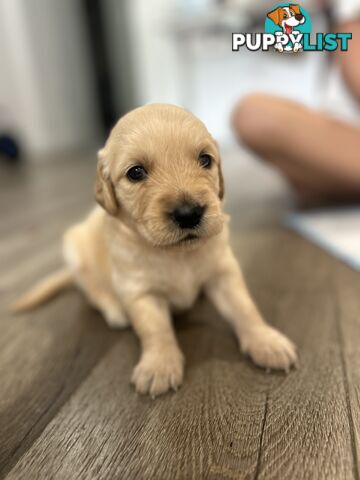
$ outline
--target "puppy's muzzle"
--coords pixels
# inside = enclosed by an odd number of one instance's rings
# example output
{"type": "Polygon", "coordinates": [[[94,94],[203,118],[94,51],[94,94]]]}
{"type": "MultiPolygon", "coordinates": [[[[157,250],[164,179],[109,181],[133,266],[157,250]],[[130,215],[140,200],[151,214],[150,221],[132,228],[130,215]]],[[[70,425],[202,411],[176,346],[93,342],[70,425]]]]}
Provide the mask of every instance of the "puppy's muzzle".
{"type": "Polygon", "coordinates": [[[185,202],[175,207],[170,213],[170,217],[173,222],[181,229],[192,229],[196,227],[200,224],[206,207],[196,203],[185,202]]]}

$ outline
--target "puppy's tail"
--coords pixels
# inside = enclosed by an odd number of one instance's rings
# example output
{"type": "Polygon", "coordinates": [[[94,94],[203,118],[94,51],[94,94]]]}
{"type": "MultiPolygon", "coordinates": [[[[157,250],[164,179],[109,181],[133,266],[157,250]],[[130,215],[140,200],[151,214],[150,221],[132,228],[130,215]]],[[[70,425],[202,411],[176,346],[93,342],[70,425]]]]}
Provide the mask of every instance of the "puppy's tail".
{"type": "Polygon", "coordinates": [[[10,306],[10,310],[14,313],[18,313],[32,309],[51,298],[66,287],[71,286],[74,282],[72,274],[66,267],[57,271],[47,277],[41,281],[17,300],[14,304],[10,306]]]}

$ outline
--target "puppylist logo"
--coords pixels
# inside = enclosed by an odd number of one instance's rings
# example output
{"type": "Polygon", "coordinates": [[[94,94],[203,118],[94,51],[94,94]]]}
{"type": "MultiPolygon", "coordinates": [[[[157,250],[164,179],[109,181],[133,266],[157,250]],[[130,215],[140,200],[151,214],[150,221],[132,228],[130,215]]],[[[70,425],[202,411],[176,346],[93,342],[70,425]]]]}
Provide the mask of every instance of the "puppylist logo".
{"type": "Polygon", "coordinates": [[[301,51],[334,51],[338,49],[344,51],[348,51],[348,42],[352,37],[352,33],[318,33],[311,39],[312,24],[310,16],[307,11],[298,4],[288,3],[282,3],[271,11],[267,13],[265,21],[265,33],[232,33],[232,51],[239,51],[243,48],[252,51],[268,51],[270,46],[281,53],[295,53],[301,51]]]}

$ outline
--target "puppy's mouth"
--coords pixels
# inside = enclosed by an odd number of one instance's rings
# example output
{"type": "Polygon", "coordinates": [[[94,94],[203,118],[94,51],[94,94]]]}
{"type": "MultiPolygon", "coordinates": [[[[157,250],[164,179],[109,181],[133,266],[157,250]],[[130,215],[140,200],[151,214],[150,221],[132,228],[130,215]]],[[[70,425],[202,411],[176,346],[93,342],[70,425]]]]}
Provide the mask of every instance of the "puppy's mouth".
{"type": "Polygon", "coordinates": [[[171,245],[179,245],[187,243],[193,243],[201,238],[197,235],[193,234],[187,234],[186,236],[171,245]]]}

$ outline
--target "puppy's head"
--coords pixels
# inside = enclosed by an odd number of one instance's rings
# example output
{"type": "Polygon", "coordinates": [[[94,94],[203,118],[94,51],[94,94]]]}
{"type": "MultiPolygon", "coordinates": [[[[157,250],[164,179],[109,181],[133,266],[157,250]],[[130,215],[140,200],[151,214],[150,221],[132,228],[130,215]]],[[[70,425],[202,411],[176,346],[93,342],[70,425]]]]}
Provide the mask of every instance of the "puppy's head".
{"type": "Polygon", "coordinates": [[[280,7],[268,13],[267,16],[269,18],[277,25],[281,27],[285,28],[287,33],[291,33],[292,29],[291,27],[297,26],[305,22],[305,18],[301,12],[299,5],[295,4],[292,4],[287,7],[280,7]]]}
{"type": "Polygon", "coordinates": [[[168,105],[154,104],[135,109],[120,119],[112,131],[103,149],[99,152],[96,187],[96,200],[112,216],[125,216],[140,235],[153,245],[161,247],[194,246],[219,233],[223,226],[222,198],[224,191],[219,152],[215,142],[202,122],[189,112],[179,107],[168,105]]]}

